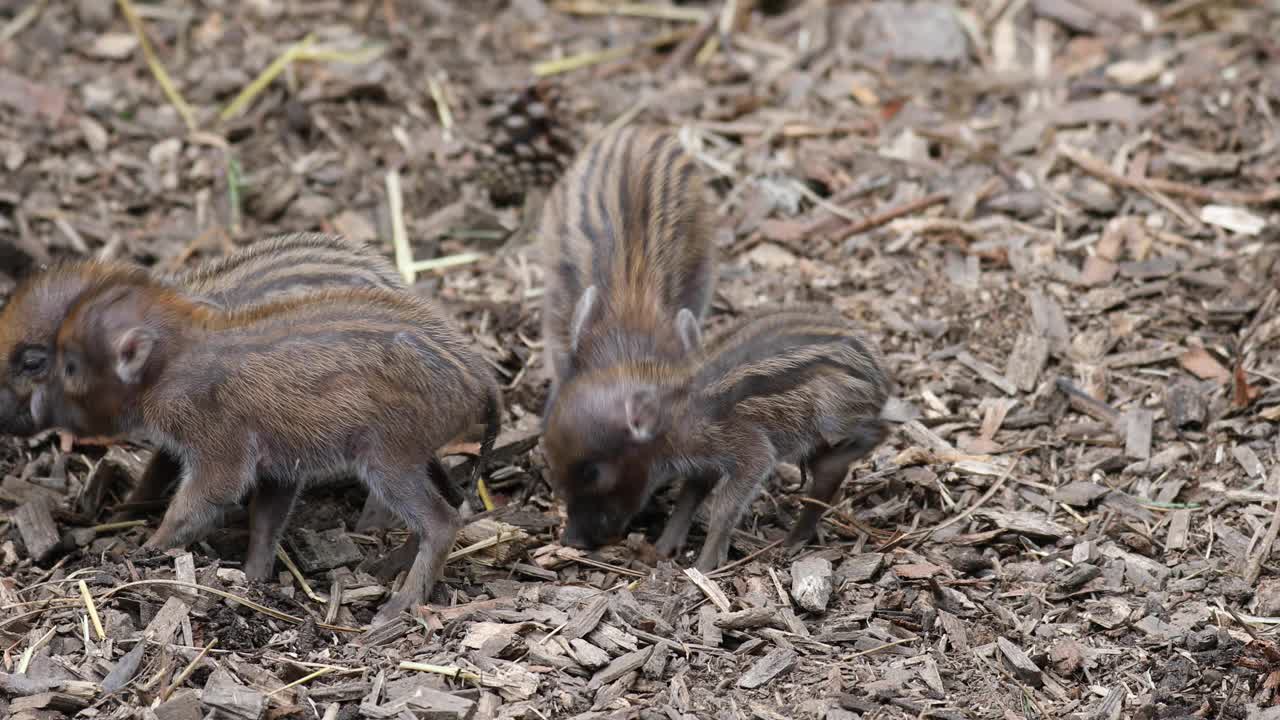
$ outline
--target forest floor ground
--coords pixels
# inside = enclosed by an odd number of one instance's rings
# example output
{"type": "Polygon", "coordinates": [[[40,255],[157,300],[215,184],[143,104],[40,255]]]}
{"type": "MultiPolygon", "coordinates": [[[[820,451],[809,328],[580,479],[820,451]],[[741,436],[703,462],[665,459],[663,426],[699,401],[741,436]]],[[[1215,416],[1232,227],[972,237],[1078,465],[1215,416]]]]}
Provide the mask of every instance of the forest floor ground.
{"type": "Polygon", "coordinates": [[[417,261],[446,259],[420,273],[415,288],[461,321],[503,379],[507,421],[489,477],[498,511],[469,526],[430,606],[376,633],[365,627],[387,591],[370,570],[404,532],[356,531],[364,490],[343,484],[312,489],[292,520],[277,582],[244,583],[244,514],[189,550],[141,560],[132,554],[157,524],[103,525],[148,456],[144,447],[59,449],[53,437],[0,440],[0,715],[16,718],[281,718],[1273,718],[1280,679],[1280,572],[1273,553],[1280,508],[1280,8],[1275,1],[1001,0],[947,3],[775,1],[717,3],[479,2],[0,1],[0,297],[49,258],[92,255],[176,268],[273,234],[314,229],[375,243],[393,257],[389,172],[399,177],[401,215],[417,261]],[[508,201],[480,171],[496,162],[552,170],[593,134],[618,121],[676,126],[708,176],[722,270],[708,331],[748,308],[809,301],[835,306],[880,343],[897,383],[891,437],[850,475],[815,544],[788,554],[776,545],[801,507],[798,470],[782,466],[735,537],[730,567],[704,578],[688,571],[704,530],[674,563],[657,563],[652,547],[671,497],[660,495],[624,544],[586,554],[557,544],[562,515],[546,483],[536,432],[546,384],[539,339],[542,268],[530,232],[545,186],[508,201]],[[130,6],[189,111],[189,123],[158,82],[121,5],[130,6]],[[283,52],[311,36],[284,72],[237,108],[234,99],[283,52]]]}

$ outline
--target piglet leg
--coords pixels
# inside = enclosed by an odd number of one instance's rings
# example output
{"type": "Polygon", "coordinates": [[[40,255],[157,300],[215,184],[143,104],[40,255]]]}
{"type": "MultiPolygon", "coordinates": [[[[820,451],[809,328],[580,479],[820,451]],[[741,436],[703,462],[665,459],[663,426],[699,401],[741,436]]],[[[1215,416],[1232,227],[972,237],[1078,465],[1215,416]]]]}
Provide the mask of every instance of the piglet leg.
{"type": "Polygon", "coordinates": [[[174,454],[164,449],[157,449],[138,482],[110,518],[111,523],[132,519],[142,514],[149,506],[162,500],[167,490],[180,476],[183,470],[181,460],[174,454]]]}
{"type": "Polygon", "coordinates": [[[377,493],[382,501],[398,513],[411,532],[409,542],[417,542],[417,554],[401,588],[389,599],[375,616],[374,625],[382,624],[391,620],[402,611],[426,602],[438,578],[442,575],[448,554],[454,542],[461,523],[458,513],[435,489],[430,479],[429,471],[425,466],[419,471],[404,473],[371,473],[367,480],[372,491],[377,493]]]}
{"type": "Polygon", "coordinates": [[[146,549],[162,550],[183,546],[204,536],[220,519],[224,508],[238,502],[254,478],[251,465],[245,457],[229,460],[199,459],[193,462],[168,508],[159,528],[144,545],[146,549]]]}
{"type": "Polygon", "coordinates": [[[243,570],[250,580],[264,580],[268,578],[274,565],[276,546],[301,489],[298,484],[277,482],[268,478],[264,478],[250,500],[249,521],[250,540],[243,570]]]}
{"type": "Polygon", "coordinates": [[[676,501],[676,506],[667,522],[655,548],[660,557],[669,558],[680,552],[686,541],[698,508],[714,485],[717,479],[714,473],[687,477],[676,501]]]}
{"type": "Polygon", "coordinates": [[[763,434],[748,439],[730,451],[736,453],[730,470],[712,493],[709,509],[708,533],[696,565],[697,569],[705,573],[715,570],[726,562],[730,546],[731,536],[772,471],[775,463],[773,448],[767,438],[763,434]]]}
{"type": "Polygon", "coordinates": [[[888,431],[884,421],[877,419],[860,424],[849,438],[835,446],[825,445],[816,451],[809,462],[813,478],[809,496],[822,504],[806,503],[785,542],[786,546],[796,546],[804,543],[813,537],[826,507],[832,504],[851,464],[868,454],[883,441],[888,431]]]}

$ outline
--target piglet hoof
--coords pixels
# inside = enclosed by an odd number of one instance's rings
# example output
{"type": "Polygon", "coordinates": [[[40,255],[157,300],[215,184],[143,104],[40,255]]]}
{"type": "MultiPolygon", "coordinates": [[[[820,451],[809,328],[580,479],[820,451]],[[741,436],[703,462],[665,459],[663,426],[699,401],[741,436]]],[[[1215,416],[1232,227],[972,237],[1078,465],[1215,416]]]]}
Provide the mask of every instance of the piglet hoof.
{"type": "Polygon", "coordinates": [[[403,597],[403,593],[399,593],[392,596],[380,609],[375,615],[371,624],[372,627],[378,627],[396,620],[408,609],[411,603],[403,597]]]}
{"type": "Polygon", "coordinates": [[[808,543],[813,537],[815,533],[815,529],[811,527],[804,527],[797,524],[788,534],[783,542],[783,546],[787,549],[794,549],[802,546],[808,543]]]}
{"type": "Polygon", "coordinates": [[[659,539],[655,546],[655,550],[658,557],[664,559],[670,559],[679,554],[683,547],[683,542],[676,542],[664,537],[659,539]]]}

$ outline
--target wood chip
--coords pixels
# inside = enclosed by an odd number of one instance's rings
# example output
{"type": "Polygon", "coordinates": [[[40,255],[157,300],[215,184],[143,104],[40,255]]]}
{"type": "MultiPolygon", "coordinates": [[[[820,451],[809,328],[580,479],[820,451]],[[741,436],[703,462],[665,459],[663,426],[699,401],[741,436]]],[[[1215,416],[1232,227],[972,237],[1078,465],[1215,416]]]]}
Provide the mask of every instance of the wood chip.
{"type": "Polygon", "coordinates": [[[695,584],[722,613],[729,613],[731,609],[730,603],[727,597],[716,582],[708,578],[695,568],[688,568],[683,571],[689,579],[695,584]]]}
{"type": "Polygon", "coordinates": [[[1166,539],[1166,550],[1171,551],[1185,550],[1187,544],[1191,515],[1191,511],[1186,509],[1178,509],[1171,514],[1169,527],[1166,539]]]}
{"type": "Polygon", "coordinates": [[[798,656],[795,650],[784,648],[776,648],[756,662],[738,681],[738,687],[746,689],[755,689],[768,683],[781,674],[790,670],[794,665],[798,656]]]}
{"type": "Polygon", "coordinates": [[[210,676],[201,695],[201,700],[204,705],[220,712],[225,717],[241,720],[257,720],[262,717],[267,701],[264,693],[240,684],[225,670],[217,670],[210,676]]]}
{"type": "Polygon", "coordinates": [[[143,635],[154,643],[164,644],[171,642],[175,633],[189,613],[189,606],[180,597],[174,596],[169,598],[144,630],[143,635]]]}
{"type": "Polygon", "coordinates": [[[993,366],[972,356],[968,351],[962,351],[955,356],[958,362],[976,373],[984,380],[1009,395],[1017,394],[1018,387],[1004,376],[993,366]]]}
{"type": "Polygon", "coordinates": [[[602,595],[593,599],[582,612],[572,615],[570,621],[559,634],[567,640],[571,640],[585,636],[594,630],[604,615],[609,606],[609,599],[602,595]]]}
{"type": "Polygon", "coordinates": [[[1003,637],[997,637],[997,646],[1007,666],[1020,680],[1034,687],[1041,687],[1044,681],[1041,670],[1020,647],[1003,637]]]}
{"type": "Polygon", "coordinates": [[[201,720],[203,716],[199,695],[195,690],[186,690],[175,694],[167,701],[154,708],[153,712],[158,720],[201,720]]]}
{"type": "Polygon", "coordinates": [[[724,630],[744,630],[765,627],[783,627],[777,608],[757,607],[735,612],[720,614],[714,620],[715,626],[724,630]]]}
{"type": "Polygon", "coordinates": [[[59,546],[61,539],[52,516],[52,505],[47,499],[36,498],[19,507],[14,514],[14,520],[29,556],[37,563],[44,563],[59,546]]]}
{"type": "Polygon", "coordinates": [[[589,670],[597,670],[606,666],[611,662],[610,655],[596,646],[580,638],[576,638],[570,641],[570,653],[578,664],[589,670]]]}
{"type": "Polygon", "coordinates": [[[1128,457],[1143,460],[1150,458],[1151,452],[1154,415],[1151,411],[1143,409],[1134,409],[1125,414],[1125,434],[1126,440],[1125,453],[1128,457]]]}
{"type": "Polygon", "coordinates": [[[596,673],[588,684],[588,688],[594,690],[644,666],[653,650],[652,645],[623,655],[615,659],[606,667],[596,673]]]}
{"type": "Polygon", "coordinates": [[[712,647],[719,647],[723,640],[723,633],[715,622],[719,615],[714,607],[710,605],[704,605],[699,609],[698,628],[702,644],[712,647]]]}
{"type": "Polygon", "coordinates": [[[1024,332],[1018,336],[1007,361],[1005,375],[1009,383],[1024,392],[1030,392],[1035,389],[1049,357],[1050,348],[1048,340],[1040,335],[1024,332]]]}
{"type": "Polygon", "coordinates": [[[846,558],[840,565],[839,576],[843,582],[862,583],[871,581],[879,572],[883,565],[885,557],[884,553],[876,553],[868,552],[846,558]]]}

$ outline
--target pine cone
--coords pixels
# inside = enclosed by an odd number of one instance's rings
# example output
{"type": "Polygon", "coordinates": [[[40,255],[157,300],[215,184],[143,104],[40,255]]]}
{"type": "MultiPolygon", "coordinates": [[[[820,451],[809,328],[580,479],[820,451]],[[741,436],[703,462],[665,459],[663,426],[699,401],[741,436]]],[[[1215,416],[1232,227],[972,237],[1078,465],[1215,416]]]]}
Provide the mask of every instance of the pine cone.
{"type": "Polygon", "coordinates": [[[485,121],[485,145],[480,149],[479,166],[472,177],[485,187],[496,206],[518,204],[530,188],[551,186],[572,160],[576,150],[573,133],[567,124],[558,89],[548,82],[541,82],[515,91],[498,94],[490,100],[491,108],[485,121]]]}

